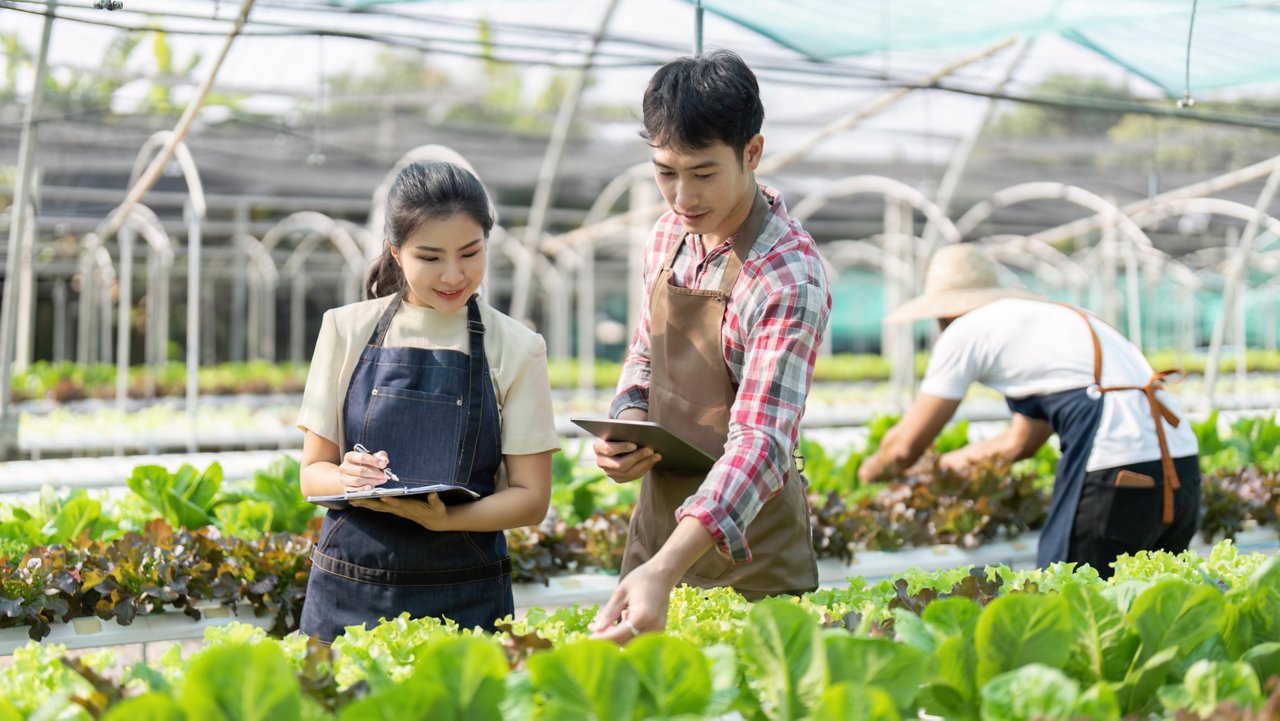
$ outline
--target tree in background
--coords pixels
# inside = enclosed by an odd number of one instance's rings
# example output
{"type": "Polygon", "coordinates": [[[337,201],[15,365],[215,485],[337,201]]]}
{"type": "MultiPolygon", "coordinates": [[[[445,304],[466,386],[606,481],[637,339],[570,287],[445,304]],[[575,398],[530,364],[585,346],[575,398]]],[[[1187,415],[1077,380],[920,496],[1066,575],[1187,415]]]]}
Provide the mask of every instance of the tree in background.
{"type": "MultiPolygon", "coordinates": [[[[167,33],[154,28],[146,31],[122,30],[113,35],[101,58],[87,67],[53,67],[46,76],[44,103],[50,113],[89,113],[111,114],[118,91],[136,82],[146,83],[148,91],[138,102],[135,113],[177,114],[183,108],[174,95],[179,87],[198,85],[194,73],[203,58],[197,52],[180,65],[175,64],[173,49],[167,33]],[[129,71],[127,64],[149,34],[151,38],[150,72],[129,71]]],[[[23,45],[14,33],[0,34],[0,45],[7,59],[3,81],[0,85],[0,104],[18,104],[18,78],[21,71],[34,69],[34,53],[23,45]]],[[[223,105],[238,113],[244,96],[214,91],[206,101],[205,106],[223,105]]]]}
{"type": "Polygon", "coordinates": [[[331,100],[328,104],[328,112],[335,114],[356,114],[368,112],[371,106],[394,110],[407,109],[418,110],[431,99],[424,97],[423,91],[447,88],[452,82],[448,75],[430,65],[425,52],[398,48],[381,48],[375,56],[373,66],[368,72],[345,70],[326,77],[331,100]]]}
{"type": "MultiPolygon", "coordinates": [[[[1157,175],[1162,172],[1221,173],[1280,154],[1280,131],[1082,107],[1078,108],[1019,104],[999,115],[985,132],[990,140],[1032,141],[1050,139],[1096,140],[1095,144],[1071,144],[1055,150],[1053,144],[1017,142],[1021,152],[1047,162],[1085,164],[1104,170],[1142,167],[1157,175]]],[[[1098,77],[1054,75],[1032,88],[1030,95],[1037,97],[1087,102],[1104,100],[1151,104],[1151,99],[1138,97],[1125,87],[1098,77]]],[[[1235,101],[1199,101],[1194,108],[1197,113],[1266,118],[1280,114],[1280,98],[1253,98],[1235,101]]],[[[1156,101],[1170,107],[1173,101],[1162,100],[1156,101]]]]}
{"type": "MultiPolygon", "coordinates": [[[[1127,114],[1106,133],[1116,151],[1099,158],[1099,167],[1110,168],[1122,163],[1148,160],[1161,171],[1182,171],[1202,174],[1226,172],[1280,154],[1280,132],[1264,129],[1206,123],[1198,121],[1127,114]]],[[[1224,102],[1198,102],[1195,110],[1214,114],[1266,118],[1274,118],[1280,115],[1280,98],[1258,98],[1248,100],[1224,102]]]]}
{"type": "MultiPolygon", "coordinates": [[[[1025,104],[1019,104],[998,116],[987,131],[994,136],[1029,138],[1058,137],[1090,137],[1103,136],[1122,119],[1123,113],[1117,112],[1025,104]]],[[[1132,102],[1143,100],[1125,86],[1112,83],[1100,77],[1059,74],[1047,77],[1032,89],[1030,96],[1051,99],[1074,100],[1107,100],[1132,102]]]]}

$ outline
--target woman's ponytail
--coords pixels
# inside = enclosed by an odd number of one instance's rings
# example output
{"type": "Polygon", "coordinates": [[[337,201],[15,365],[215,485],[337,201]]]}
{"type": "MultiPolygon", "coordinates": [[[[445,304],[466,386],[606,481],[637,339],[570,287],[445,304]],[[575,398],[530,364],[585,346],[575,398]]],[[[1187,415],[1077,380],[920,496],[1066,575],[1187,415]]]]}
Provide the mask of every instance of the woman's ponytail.
{"type": "Polygon", "coordinates": [[[365,279],[365,299],[369,300],[394,294],[400,292],[404,287],[404,277],[403,272],[392,253],[390,247],[384,247],[383,253],[371,268],[365,279]]]}

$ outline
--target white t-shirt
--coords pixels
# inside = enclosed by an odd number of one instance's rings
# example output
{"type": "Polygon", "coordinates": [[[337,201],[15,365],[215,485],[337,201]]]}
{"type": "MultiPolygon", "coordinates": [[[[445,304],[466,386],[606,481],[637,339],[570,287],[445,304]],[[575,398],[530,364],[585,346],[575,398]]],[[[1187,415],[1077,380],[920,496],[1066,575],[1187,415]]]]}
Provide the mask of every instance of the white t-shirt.
{"type": "MultiPolygon", "coordinates": [[[[559,449],[548,376],[545,340],[538,334],[480,300],[480,317],[486,328],[484,346],[501,418],[501,452],[505,455],[524,455],[559,449]]],[[[316,433],[341,447],[343,434],[342,413],[350,380],[360,356],[381,317],[394,295],[330,309],[324,315],[297,422],[299,428],[316,433]]],[[[402,303],[390,324],[383,346],[470,351],[465,308],[449,315],[431,308],[402,303]]]]}
{"type": "MultiPolygon", "coordinates": [[[[1020,299],[1003,299],[980,307],[958,318],[942,333],[933,349],[921,393],[950,400],[962,400],[971,382],[979,382],[1015,399],[1087,387],[1093,384],[1093,345],[1085,322],[1075,310],[1051,303],[1020,299]]],[[[1116,391],[1103,395],[1103,409],[1086,469],[1093,471],[1161,458],[1151,410],[1145,395],[1139,391],[1116,391]]],[[[1102,385],[1144,385],[1153,373],[1150,365],[1134,345],[1108,324],[1089,316],[1102,348],[1102,385]]],[[[1157,393],[1161,401],[1184,421],[1176,429],[1166,422],[1164,427],[1171,455],[1176,458],[1197,454],[1196,436],[1175,403],[1165,392],[1157,393]]]]}

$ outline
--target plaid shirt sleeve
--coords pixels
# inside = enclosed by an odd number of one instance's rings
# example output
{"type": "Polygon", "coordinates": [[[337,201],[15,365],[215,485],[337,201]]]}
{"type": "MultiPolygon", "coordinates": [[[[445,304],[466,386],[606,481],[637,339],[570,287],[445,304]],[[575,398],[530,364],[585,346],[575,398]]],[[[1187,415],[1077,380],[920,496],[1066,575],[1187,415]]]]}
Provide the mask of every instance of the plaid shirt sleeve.
{"type": "Polygon", "coordinates": [[[745,530],[766,501],[782,491],[792,460],[790,456],[797,440],[799,426],[812,378],[816,356],[830,309],[830,297],[821,280],[807,279],[771,288],[761,301],[740,320],[747,330],[741,379],[731,414],[726,453],[717,462],[702,485],[677,511],[677,518],[696,516],[713,535],[718,550],[738,564],[751,561],[745,530]]]}
{"type": "MultiPolygon", "coordinates": [[[[650,354],[649,315],[647,311],[642,312],[620,375],[616,396],[611,406],[609,416],[616,419],[624,410],[636,408],[647,411],[649,407],[649,393],[651,369],[650,354]]],[[[645,293],[645,306],[647,310],[647,289],[645,293]]]]}

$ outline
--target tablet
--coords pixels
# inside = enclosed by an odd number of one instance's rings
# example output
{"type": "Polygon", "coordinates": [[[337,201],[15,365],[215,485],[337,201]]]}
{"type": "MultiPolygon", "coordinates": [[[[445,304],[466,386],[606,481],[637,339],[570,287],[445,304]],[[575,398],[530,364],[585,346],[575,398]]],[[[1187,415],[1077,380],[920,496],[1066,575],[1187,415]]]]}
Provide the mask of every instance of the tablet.
{"type": "Polygon", "coordinates": [[[350,508],[349,500],[400,496],[410,496],[434,493],[439,493],[441,500],[450,505],[472,501],[479,498],[479,494],[467,488],[445,484],[429,484],[417,486],[379,486],[369,490],[335,495],[307,496],[306,501],[335,510],[345,510],[350,508]]]}
{"type": "Polygon", "coordinates": [[[707,472],[714,466],[716,458],[687,442],[656,423],[649,421],[624,420],[591,418],[570,418],[571,422],[599,438],[613,442],[630,442],[642,447],[654,449],[663,459],[654,467],[664,470],[687,472],[707,472]]]}

